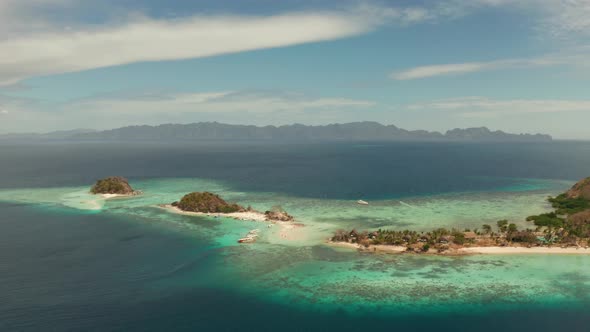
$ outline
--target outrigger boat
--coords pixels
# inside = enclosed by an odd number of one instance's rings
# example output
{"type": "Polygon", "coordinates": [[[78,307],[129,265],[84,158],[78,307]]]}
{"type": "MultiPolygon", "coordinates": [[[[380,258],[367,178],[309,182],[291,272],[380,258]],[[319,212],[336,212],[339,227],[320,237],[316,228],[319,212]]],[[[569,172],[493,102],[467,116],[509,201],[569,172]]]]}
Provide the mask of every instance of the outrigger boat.
{"type": "Polygon", "coordinates": [[[258,236],[259,229],[256,229],[249,232],[248,233],[245,237],[238,240],[238,243],[250,243],[255,242],[258,236]]]}

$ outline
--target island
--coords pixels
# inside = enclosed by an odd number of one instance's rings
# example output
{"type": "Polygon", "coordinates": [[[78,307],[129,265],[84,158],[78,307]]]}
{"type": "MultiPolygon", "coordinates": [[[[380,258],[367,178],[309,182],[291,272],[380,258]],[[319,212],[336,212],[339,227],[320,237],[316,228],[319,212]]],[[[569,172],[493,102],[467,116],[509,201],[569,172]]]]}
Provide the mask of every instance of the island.
{"type": "Polygon", "coordinates": [[[590,177],[577,182],[569,191],[556,197],[547,198],[555,211],[528,217],[527,221],[533,224],[535,228],[518,229],[517,225],[506,220],[497,221],[495,229],[492,225],[485,224],[479,229],[451,229],[439,228],[431,231],[421,232],[410,230],[390,230],[380,229],[371,231],[339,230],[328,240],[332,245],[376,252],[413,253],[451,255],[478,254],[513,254],[540,253],[590,254],[590,177]]]}
{"type": "Polygon", "coordinates": [[[124,197],[139,195],[143,192],[135,190],[131,187],[127,179],[123,177],[117,176],[113,176],[98,180],[95,184],[90,190],[91,194],[100,195],[105,198],[124,197]]]}
{"type": "Polygon", "coordinates": [[[245,208],[235,203],[229,203],[216,194],[208,192],[193,192],[183,196],[180,201],[176,201],[168,205],[161,206],[174,212],[189,215],[203,215],[217,217],[229,217],[237,220],[254,221],[268,221],[276,223],[289,222],[294,221],[294,217],[290,215],[280,207],[276,206],[263,213],[255,210],[249,206],[245,208]]]}

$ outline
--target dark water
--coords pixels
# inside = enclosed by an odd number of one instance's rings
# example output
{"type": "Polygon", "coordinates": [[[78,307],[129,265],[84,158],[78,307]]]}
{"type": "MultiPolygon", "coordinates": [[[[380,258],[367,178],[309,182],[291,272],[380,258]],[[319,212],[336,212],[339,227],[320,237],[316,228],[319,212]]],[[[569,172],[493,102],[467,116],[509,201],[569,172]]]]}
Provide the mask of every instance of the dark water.
{"type": "Polygon", "coordinates": [[[351,144],[281,145],[244,143],[238,144],[223,143],[213,144],[48,144],[39,146],[23,145],[0,145],[0,188],[11,188],[86,185],[103,176],[120,175],[133,179],[161,177],[198,177],[226,181],[238,190],[278,192],[307,197],[352,199],[360,196],[372,198],[481,190],[485,190],[511,184],[513,180],[501,178],[536,178],[577,180],[590,174],[590,142],[555,142],[543,144],[463,144],[421,143],[351,144]]]}
{"type": "MultiPolygon", "coordinates": [[[[101,330],[201,330],[318,331],[331,330],[354,331],[362,330],[513,331],[589,331],[590,311],[578,309],[523,309],[472,315],[432,315],[388,318],[381,316],[352,316],[344,312],[314,312],[207,286],[217,260],[216,251],[207,238],[197,235],[188,237],[177,230],[163,228],[140,219],[123,219],[109,214],[75,213],[61,208],[1,203],[0,209],[0,330],[101,330]],[[191,287],[173,288],[145,286],[185,273],[192,276],[191,287]]],[[[307,146],[234,144],[200,145],[143,145],[64,144],[0,146],[0,188],[45,187],[89,184],[98,177],[115,174],[135,178],[168,177],[202,177],[223,180],[244,191],[276,191],[301,196],[350,198],[360,195],[372,197],[415,195],[466,190],[493,190],[496,186],[509,185],[512,178],[524,177],[574,180],[590,174],[590,143],[559,142],[548,144],[497,145],[493,144],[410,144],[356,145],[344,144],[307,146]]]]}

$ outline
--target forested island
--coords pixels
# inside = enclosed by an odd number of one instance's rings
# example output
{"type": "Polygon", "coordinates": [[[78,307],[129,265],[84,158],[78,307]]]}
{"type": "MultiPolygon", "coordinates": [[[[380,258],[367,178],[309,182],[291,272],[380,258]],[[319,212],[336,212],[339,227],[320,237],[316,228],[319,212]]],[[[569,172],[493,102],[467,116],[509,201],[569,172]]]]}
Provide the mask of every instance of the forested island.
{"type": "Polygon", "coordinates": [[[126,178],[118,176],[113,176],[98,180],[91,188],[90,191],[93,194],[97,195],[99,194],[106,198],[121,196],[132,196],[136,195],[141,194],[141,191],[135,190],[133,189],[126,178]]]}
{"type": "Polygon", "coordinates": [[[242,220],[285,222],[293,221],[294,217],[290,215],[279,206],[275,206],[263,213],[255,210],[251,206],[245,207],[235,203],[229,203],[216,194],[208,192],[193,192],[183,196],[180,201],[176,201],[170,204],[170,207],[178,212],[189,214],[201,214],[221,216],[223,215],[242,220]]]}
{"type": "MultiPolygon", "coordinates": [[[[339,230],[330,238],[331,243],[353,245],[360,248],[368,249],[403,252],[451,254],[486,252],[502,252],[502,250],[493,251],[493,248],[572,248],[581,249],[585,252],[590,244],[590,177],[577,182],[569,191],[556,197],[547,198],[555,211],[528,217],[527,220],[533,227],[520,230],[517,225],[506,220],[499,220],[495,225],[483,224],[480,229],[452,229],[440,228],[426,232],[421,232],[410,230],[389,230],[379,229],[375,231],[339,230]]],[[[515,253],[528,251],[511,250],[515,253]]],[[[536,250],[540,252],[552,252],[547,250],[536,250]]]]}

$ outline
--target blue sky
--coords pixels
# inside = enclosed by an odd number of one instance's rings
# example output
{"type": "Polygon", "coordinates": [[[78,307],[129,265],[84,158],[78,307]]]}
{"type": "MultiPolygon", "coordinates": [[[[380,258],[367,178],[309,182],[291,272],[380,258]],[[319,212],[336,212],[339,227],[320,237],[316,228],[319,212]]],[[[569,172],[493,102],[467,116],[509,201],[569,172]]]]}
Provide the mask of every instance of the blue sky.
{"type": "Polygon", "coordinates": [[[543,132],[559,138],[590,139],[590,20],[590,0],[522,0],[360,1],[289,1],[251,0],[234,1],[78,0],[1,0],[0,5],[0,133],[62,130],[78,128],[104,129],[137,124],[184,123],[204,121],[262,125],[299,123],[318,124],[370,120],[405,128],[443,131],[458,127],[486,126],[512,132],[543,132]]]}

